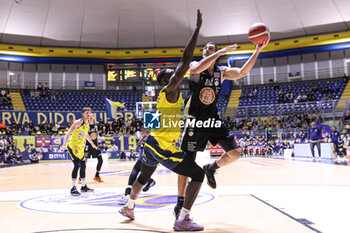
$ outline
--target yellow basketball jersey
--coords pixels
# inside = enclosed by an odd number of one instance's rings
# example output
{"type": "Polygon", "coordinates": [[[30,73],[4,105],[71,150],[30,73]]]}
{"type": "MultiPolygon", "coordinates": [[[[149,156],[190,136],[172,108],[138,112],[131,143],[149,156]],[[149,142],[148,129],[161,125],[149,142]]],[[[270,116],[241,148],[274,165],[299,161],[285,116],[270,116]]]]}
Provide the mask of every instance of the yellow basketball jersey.
{"type": "Polygon", "coordinates": [[[160,92],[157,101],[157,109],[161,114],[160,118],[161,120],[161,129],[152,129],[150,135],[154,137],[157,141],[159,143],[159,147],[164,150],[168,150],[174,153],[182,151],[176,147],[175,144],[180,136],[180,132],[181,128],[179,123],[182,119],[181,113],[183,102],[183,98],[180,92],[178,99],[176,103],[169,103],[166,98],[166,90],[165,92],[166,85],[160,92]]]}
{"type": "Polygon", "coordinates": [[[89,129],[89,125],[84,123],[82,119],[81,120],[81,127],[73,131],[69,142],[68,145],[73,151],[75,156],[79,157],[77,158],[82,158],[84,155],[84,148],[86,136],[88,133],[89,129]]]}

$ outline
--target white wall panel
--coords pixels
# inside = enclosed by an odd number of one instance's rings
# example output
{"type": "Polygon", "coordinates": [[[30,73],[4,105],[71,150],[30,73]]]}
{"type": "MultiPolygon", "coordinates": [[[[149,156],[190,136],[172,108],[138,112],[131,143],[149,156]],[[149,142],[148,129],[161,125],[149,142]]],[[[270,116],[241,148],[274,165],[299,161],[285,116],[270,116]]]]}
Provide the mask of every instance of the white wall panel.
{"type": "Polygon", "coordinates": [[[52,79],[52,89],[63,89],[63,77],[64,65],[62,64],[53,64],[51,65],[52,79]]]}
{"type": "Polygon", "coordinates": [[[36,64],[28,63],[24,63],[24,88],[35,89],[38,87],[35,87],[35,78],[36,68],[36,64]]]}

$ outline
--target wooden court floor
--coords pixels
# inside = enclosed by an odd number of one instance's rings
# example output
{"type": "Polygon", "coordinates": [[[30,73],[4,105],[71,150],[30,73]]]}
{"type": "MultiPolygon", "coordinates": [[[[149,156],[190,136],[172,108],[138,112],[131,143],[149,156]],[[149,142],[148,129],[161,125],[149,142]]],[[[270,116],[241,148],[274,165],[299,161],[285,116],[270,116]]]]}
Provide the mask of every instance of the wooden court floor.
{"type": "MultiPolygon", "coordinates": [[[[341,232],[350,232],[350,228],[347,223],[350,210],[350,167],[324,163],[262,158],[245,158],[219,170],[217,176],[218,188],[214,191],[204,184],[191,214],[195,222],[205,226],[204,232],[223,233],[229,232],[250,233],[281,233],[324,232],[336,233],[341,232]]],[[[90,187],[95,189],[94,193],[83,194],[79,197],[71,197],[69,193],[71,185],[70,177],[72,166],[71,162],[46,163],[4,168],[0,168],[0,232],[163,232],[173,232],[174,219],[172,212],[176,199],[177,190],[176,186],[177,176],[160,166],[153,177],[158,183],[146,193],[142,193],[137,203],[135,221],[129,222],[117,212],[123,206],[118,199],[124,191],[130,170],[135,162],[109,161],[104,164],[101,176],[105,183],[97,183],[92,180],[97,161],[89,160],[87,170],[87,180],[90,187]]],[[[203,159],[197,162],[203,164],[209,162],[203,159]]]]}

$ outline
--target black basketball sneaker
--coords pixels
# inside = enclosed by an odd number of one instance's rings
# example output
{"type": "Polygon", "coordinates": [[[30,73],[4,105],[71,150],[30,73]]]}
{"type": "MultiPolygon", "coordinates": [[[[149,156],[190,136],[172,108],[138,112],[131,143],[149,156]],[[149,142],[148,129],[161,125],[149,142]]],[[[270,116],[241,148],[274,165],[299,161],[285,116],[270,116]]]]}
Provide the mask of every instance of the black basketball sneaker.
{"type": "Polygon", "coordinates": [[[81,192],[94,192],[94,189],[89,188],[87,185],[81,187],[81,192]]]}
{"type": "Polygon", "coordinates": [[[80,196],[81,194],[80,193],[74,185],[71,189],[71,195],[74,196],[80,196]]]}

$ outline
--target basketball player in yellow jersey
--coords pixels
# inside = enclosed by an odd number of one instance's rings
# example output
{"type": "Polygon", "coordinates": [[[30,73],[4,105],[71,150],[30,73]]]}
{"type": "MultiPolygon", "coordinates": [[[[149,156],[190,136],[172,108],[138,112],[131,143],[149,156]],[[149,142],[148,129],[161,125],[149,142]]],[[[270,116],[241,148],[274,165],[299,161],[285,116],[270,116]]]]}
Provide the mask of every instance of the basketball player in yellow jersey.
{"type": "Polygon", "coordinates": [[[119,212],[124,216],[132,220],[135,218],[134,213],[135,202],[143,187],[148,181],[159,163],[178,174],[190,177],[191,181],[187,186],[184,202],[184,207],[181,209],[180,214],[174,225],[174,230],[179,231],[202,231],[204,227],[193,222],[189,217],[190,210],[198,194],[204,178],[204,170],[196,164],[194,160],[187,159],[187,154],[176,148],[174,143],[177,141],[180,135],[180,127],[179,123],[181,119],[181,106],[183,102],[179,87],[193,57],[193,53],[195,48],[197,39],[202,22],[201,12],[197,10],[197,26],[192,36],[185,49],[181,60],[174,72],[169,69],[165,69],[159,72],[157,76],[158,83],[163,87],[159,94],[157,101],[157,113],[153,114],[153,118],[156,119],[161,115],[162,119],[162,123],[167,122],[172,122],[169,126],[162,125],[161,128],[152,130],[145,143],[144,157],[142,161],[141,169],[141,173],[138,178],[133,184],[129,201],[119,212]]]}
{"type": "Polygon", "coordinates": [[[86,166],[85,161],[86,157],[84,155],[85,138],[91,144],[94,149],[97,149],[96,145],[92,141],[88,133],[89,129],[89,125],[88,120],[92,116],[90,108],[83,108],[82,113],[82,118],[76,121],[72,124],[64,138],[63,144],[60,150],[61,153],[66,149],[66,145],[69,137],[72,133],[72,135],[67,147],[68,153],[71,159],[74,164],[74,167],[72,173],[72,181],[71,196],[79,196],[80,194],[75,185],[76,183],[77,174],[80,167],[80,174],[82,185],[81,192],[93,192],[93,190],[86,186],[85,177],[86,166]]]}

